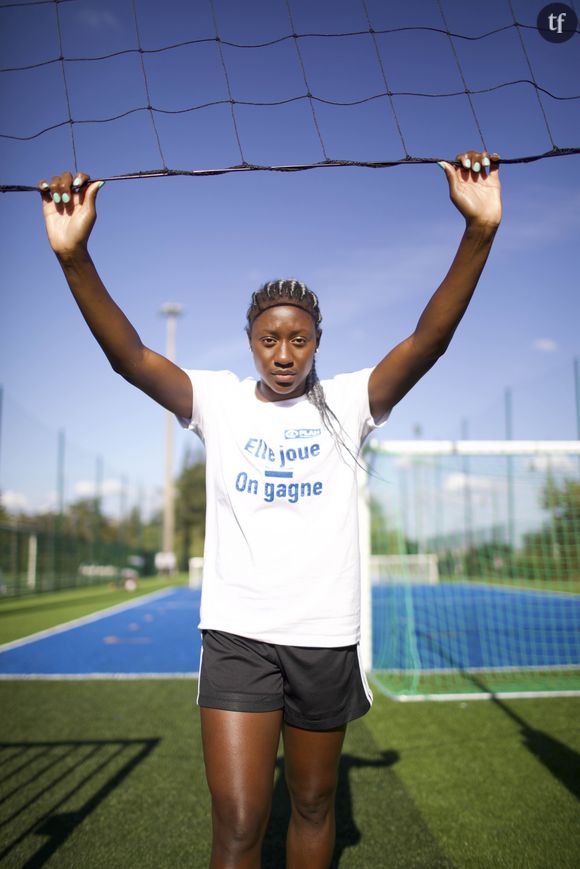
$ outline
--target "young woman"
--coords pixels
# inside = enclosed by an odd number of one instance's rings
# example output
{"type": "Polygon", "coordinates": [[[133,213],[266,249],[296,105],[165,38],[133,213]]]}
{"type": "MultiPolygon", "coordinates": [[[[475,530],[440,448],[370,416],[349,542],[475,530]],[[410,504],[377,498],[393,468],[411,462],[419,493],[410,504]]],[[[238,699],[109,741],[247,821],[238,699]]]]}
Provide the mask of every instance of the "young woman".
{"type": "Polygon", "coordinates": [[[357,455],[362,442],[445,351],[469,303],[489,253],[502,214],[497,155],[470,151],[457,156],[458,166],[442,162],[452,201],[466,219],[466,228],[450,270],[426,306],[413,333],[392,350],[373,368],[319,382],[314,363],[321,337],[319,300],[304,284],[294,280],[270,282],[253,295],[247,316],[247,332],[259,379],[240,380],[228,372],[185,371],[147,347],[105,289],[89,256],[87,242],[96,218],[95,199],[102,182],[90,182],[87,175],[66,173],[40,184],[48,238],[85,319],[115,371],[173,413],[205,441],[207,460],[207,518],[201,623],[203,642],[199,696],[205,766],[212,799],[213,843],[210,867],[257,867],[270,810],[277,746],[283,733],[286,774],[292,809],[287,841],[288,869],[329,867],[335,839],[334,803],[340,754],[347,722],[366,713],[372,699],[358,655],[360,595],[356,484],[357,455]]]}

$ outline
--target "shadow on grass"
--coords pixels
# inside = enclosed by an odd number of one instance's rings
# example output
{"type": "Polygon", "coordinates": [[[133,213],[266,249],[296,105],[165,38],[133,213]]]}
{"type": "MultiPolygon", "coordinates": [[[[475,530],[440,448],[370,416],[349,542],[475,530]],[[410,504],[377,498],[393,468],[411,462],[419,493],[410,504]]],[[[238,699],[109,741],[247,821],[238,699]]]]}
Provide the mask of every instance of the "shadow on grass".
{"type": "MultiPolygon", "coordinates": [[[[531,727],[525,720],[500,698],[492,693],[491,701],[520,728],[522,743],[550,773],[555,778],[577,799],[580,800],[580,755],[573,749],[546,733],[531,727]]],[[[465,674],[483,691],[489,691],[484,682],[475,675],[465,674]]]]}
{"type": "Polygon", "coordinates": [[[1,837],[0,864],[10,855],[10,865],[17,865],[23,869],[37,869],[46,863],[84,819],[93,812],[158,745],[160,738],[135,740],[90,740],[0,743],[0,823],[1,837]],[[41,837],[46,840],[39,845],[32,837],[41,837]]]}
{"type": "MultiPolygon", "coordinates": [[[[427,866],[431,869],[449,869],[453,866],[441,849],[394,769],[400,758],[399,752],[395,750],[380,751],[364,722],[358,721],[348,726],[345,750],[340,761],[336,805],[336,840],[331,869],[339,869],[346,849],[353,849],[357,865],[368,867],[389,865],[393,869],[406,869],[410,866],[427,866]]],[[[284,760],[278,758],[271,815],[262,851],[262,869],[280,869],[285,866],[285,843],[290,813],[290,802],[284,778],[284,760]]]]}
{"type": "MultiPolygon", "coordinates": [[[[381,759],[374,760],[356,757],[350,754],[343,754],[340,761],[338,786],[336,800],[336,842],[332,865],[333,869],[339,865],[341,856],[345,849],[357,845],[361,839],[361,833],[353,817],[350,773],[353,769],[376,768],[388,768],[398,761],[399,755],[394,751],[385,751],[381,759]]],[[[279,757],[276,765],[277,769],[269,827],[265,838],[262,855],[263,861],[263,869],[278,869],[285,865],[285,842],[290,814],[290,801],[284,777],[284,759],[279,757]]]]}
{"type": "MultiPolygon", "coordinates": [[[[489,694],[491,702],[515,723],[519,726],[523,746],[534,755],[539,762],[576,798],[580,800],[580,754],[562,742],[542,731],[533,728],[491,689],[479,675],[465,669],[455,661],[447,649],[437,646],[437,653],[461,674],[464,679],[472,683],[480,692],[489,694]]],[[[423,636],[435,647],[433,637],[423,636]]]]}

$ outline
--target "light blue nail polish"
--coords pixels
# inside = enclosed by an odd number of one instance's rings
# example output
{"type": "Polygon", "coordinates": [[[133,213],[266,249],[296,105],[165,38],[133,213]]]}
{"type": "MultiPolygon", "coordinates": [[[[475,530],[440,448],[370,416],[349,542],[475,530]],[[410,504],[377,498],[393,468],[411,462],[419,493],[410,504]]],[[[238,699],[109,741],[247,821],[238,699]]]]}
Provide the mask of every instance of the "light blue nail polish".
{"type": "Polygon", "coordinates": [[[77,187],[81,186],[82,182],[82,179],[78,176],[74,179],[73,184],[73,186],[77,187]]]}
{"type": "Polygon", "coordinates": [[[475,172],[479,172],[481,168],[479,162],[475,162],[473,166],[473,171],[475,172]]]}
{"type": "Polygon", "coordinates": [[[471,163],[470,159],[465,159],[462,164],[465,169],[467,169],[471,168],[471,163]]]}
{"type": "Polygon", "coordinates": [[[490,161],[488,157],[484,157],[482,161],[483,166],[485,167],[489,167],[490,165],[490,161]]]}
{"type": "Polygon", "coordinates": [[[56,193],[54,193],[52,197],[55,204],[60,204],[61,200],[60,194],[56,193]]]}
{"type": "Polygon", "coordinates": [[[445,167],[442,162],[438,161],[437,164],[443,171],[445,171],[445,167]]]}
{"type": "Polygon", "coordinates": [[[40,185],[42,190],[47,190],[49,187],[49,185],[45,182],[44,182],[40,185]]]}
{"type": "Polygon", "coordinates": [[[62,200],[64,204],[68,204],[70,202],[70,198],[69,194],[65,193],[62,196],[62,200]]]}

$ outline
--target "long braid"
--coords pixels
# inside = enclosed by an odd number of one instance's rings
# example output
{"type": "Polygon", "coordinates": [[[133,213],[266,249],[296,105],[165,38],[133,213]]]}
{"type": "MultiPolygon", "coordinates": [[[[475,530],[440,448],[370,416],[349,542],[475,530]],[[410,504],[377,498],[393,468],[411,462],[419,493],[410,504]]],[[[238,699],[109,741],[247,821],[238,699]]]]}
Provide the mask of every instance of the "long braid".
{"type": "Polygon", "coordinates": [[[323,424],[330,434],[340,454],[341,448],[345,449],[358,466],[366,472],[366,468],[360,461],[358,457],[358,450],[353,443],[352,449],[345,440],[346,434],[340,421],[326,401],[324,389],[316,371],[315,360],[313,360],[312,367],[306,380],[306,397],[319,411],[323,424]]]}

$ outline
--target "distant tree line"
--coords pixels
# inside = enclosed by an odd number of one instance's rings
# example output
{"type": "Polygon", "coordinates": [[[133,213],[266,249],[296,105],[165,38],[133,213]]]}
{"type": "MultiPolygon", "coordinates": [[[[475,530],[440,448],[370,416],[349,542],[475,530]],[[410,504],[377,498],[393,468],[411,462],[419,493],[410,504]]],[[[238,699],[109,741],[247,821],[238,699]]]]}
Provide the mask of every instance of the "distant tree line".
{"type": "MultiPolygon", "coordinates": [[[[514,548],[504,539],[494,539],[468,546],[463,541],[457,548],[438,551],[440,575],[516,577],[536,579],[580,580],[580,481],[570,479],[559,482],[549,479],[541,494],[541,505],[549,516],[541,529],[524,534],[521,546],[514,548]]],[[[16,527],[21,534],[33,531],[45,542],[43,559],[55,559],[54,539],[60,541],[60,549],[69,554],[71,563],[81,557],[94,563],[107,563],[107,558],[125,559],[130,554],[141,554],[145,561],[145,573],[153,572],[153,554],[161,549],[162,516],[160,511],[144,521],[140,506],[135,506],[121,519],[112,518],[101,511],[98,498],[82,498],[68,505],[62,514],[46,512],[29,515],[13,515],[0,505],[0,554],[3,565],[17,558],[23,571],[26,553],[14,554],[14,543],[8,541],[5,532],[16,527]]],[[[186,571],[190,557],[203,555],[206,501],[205,492],[205,462],[198,456],[187,454],[175,483],[175,547],[179,570],[186,571]]],[[[376,498],[370,498],[372,554],[412,554],[418,551],[417,541],[407,538],[388,520],[385,510],[376,498]]]]}
{"type": "MultiPolygon", "coordinates": [[[[455,547],[437,548],[439,573],[443,576],[518,578],[538,580],[580,581],[580,484],[578,480],[566,479],[559,482],[550,477],[541,493],[540,504],[547,514],[547,519],[539,530],[524,533],[519,547],[512,546],[507,539],[507,527],[501,536],[495,528],[491,534],[491,539],[467,545],[464,537],[459,538],[455,547]]],[[[375,499],[371,499],[371,551],[375,554],[411,554],[418,551],[417,542],[405,537],[389,523],[382,505],[375,499]]]]}

